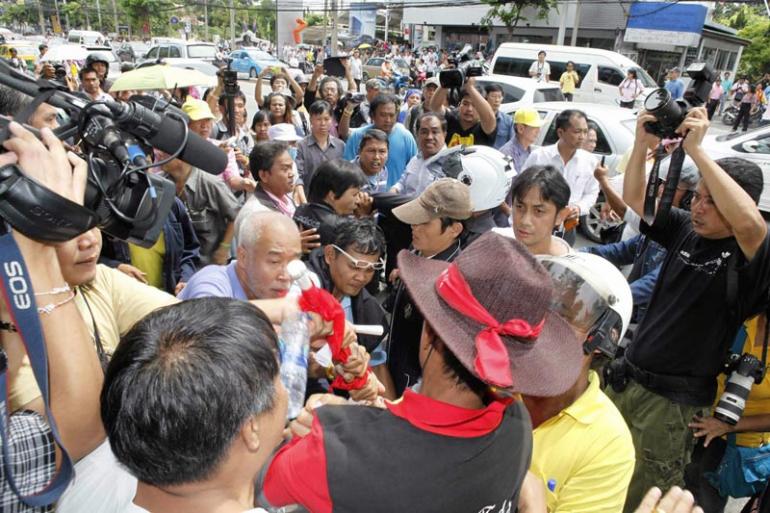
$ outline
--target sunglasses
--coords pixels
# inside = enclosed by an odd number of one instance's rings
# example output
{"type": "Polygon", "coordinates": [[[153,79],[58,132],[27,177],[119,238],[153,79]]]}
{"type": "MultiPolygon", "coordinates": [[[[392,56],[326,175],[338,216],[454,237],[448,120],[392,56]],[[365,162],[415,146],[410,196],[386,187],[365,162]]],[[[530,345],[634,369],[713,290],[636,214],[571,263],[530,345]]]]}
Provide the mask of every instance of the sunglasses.
{"type": "Polygon", "coordinates": [[[377,271],[382,271],[385,267],[385,263],[383,259],[381,259],[377,262],[372,263],[372,262],[357,259],[336,245],[332,244],[331,246],[336,250],[342,254],[353,264],[356,269],[377,271]]]}

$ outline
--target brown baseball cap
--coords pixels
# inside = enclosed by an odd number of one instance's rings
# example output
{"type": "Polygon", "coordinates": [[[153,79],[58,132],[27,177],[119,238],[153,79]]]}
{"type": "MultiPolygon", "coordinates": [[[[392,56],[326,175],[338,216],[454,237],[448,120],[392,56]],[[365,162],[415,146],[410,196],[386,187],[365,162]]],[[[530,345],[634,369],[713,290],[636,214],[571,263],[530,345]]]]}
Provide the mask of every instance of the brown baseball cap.
{"type": "Polygon", "coordinates": [[[463,183],[453,178],[441,178],[428,186],[417,198],[394,209],[393,214],[401,221],[410,225],[422,224],[438,218],[447,217],[451,219],[462,220],[470,218],[472,214],[472,207],[469,187],[463,183]]]}

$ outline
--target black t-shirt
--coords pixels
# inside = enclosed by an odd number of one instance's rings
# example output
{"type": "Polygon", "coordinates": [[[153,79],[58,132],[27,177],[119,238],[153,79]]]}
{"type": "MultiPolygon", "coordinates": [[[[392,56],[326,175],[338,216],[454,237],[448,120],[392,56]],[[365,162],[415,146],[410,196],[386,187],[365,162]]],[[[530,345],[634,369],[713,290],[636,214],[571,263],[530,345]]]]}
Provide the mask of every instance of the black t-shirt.
{"type": "Polygon", "coordinates": [[[469,146],[474,145],[484,145],[493,147],[496,137],[496,129],[490,134],[486,134],[483,130],[480,122],[478,122],[468,129],[463,129],[460,123],[459,114],[457,110],[447,110],[445,114],[445,118],[447,122],[447,130],[446,143],[449,147],[461,145],[469,146]]]}
{"type": "MultiPolygon", "coordinates": [[[[734,237],[715,240],[703,238],[694,232],[688,212],[673,208],[666,220],[651,227],[642,222],[642,232],[668,249],[648,309],[626,354],[627,359],[636,366],[653,373],[663,375],[714,379],[712,397],[716,392],[716,377],[720,372],[731,343],[742,321],[763,309],[770,281],[770,258],[767,237],[751,261],[747,262],[734,237]],[[737,274],[737,291],[734,309],[729,308],[727,298],[728,259],[736,258],[734,270],[737,274]]],[[[695,399],[704,395],[677,392],[677,401],[697,405],[704,400],[695,399]]]]}

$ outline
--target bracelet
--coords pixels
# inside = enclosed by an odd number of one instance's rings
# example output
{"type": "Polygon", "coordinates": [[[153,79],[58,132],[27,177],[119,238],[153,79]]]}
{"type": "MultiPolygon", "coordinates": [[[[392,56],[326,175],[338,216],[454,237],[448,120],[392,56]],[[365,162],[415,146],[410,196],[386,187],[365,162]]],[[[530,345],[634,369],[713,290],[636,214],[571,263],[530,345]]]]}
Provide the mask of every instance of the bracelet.
{"type": "Polygon", "coordinates": [[[74,299],[76,293],[72,292],[67,298],[57,303],[51,303],[42,307],[38,307],[38,314],[50,314],[57,308],[65,304],[74,299]]]}
{"type": "Polygon", "coordinates": [[[226,249],[230,249],[231,247],[231,243],[229,243],[221,242],[219,246],[221,248],[226,249]]]}
{"type": "Polygon", "coordinates": [[[18,332],[16,325],[12,322],[8,322],[0,320],[0,331],[17,332],[18,332]]]}
{"type": "Polygon", "coordinates": [[[72,291],[69,284],[65,283],[65,285],[61,287],[56,287],[46,292],[42,292],[36,293],[33,295],[37,296],[52,295],[56,295],[72,291]]]}
{"type": "Polygon", "coordinates": [[[325,371],[327,379],[331,382],[332,380],[333,382],[336,377],[336,373],[333,365],[331,365],[327,367],[326,366],[325,371]]]}

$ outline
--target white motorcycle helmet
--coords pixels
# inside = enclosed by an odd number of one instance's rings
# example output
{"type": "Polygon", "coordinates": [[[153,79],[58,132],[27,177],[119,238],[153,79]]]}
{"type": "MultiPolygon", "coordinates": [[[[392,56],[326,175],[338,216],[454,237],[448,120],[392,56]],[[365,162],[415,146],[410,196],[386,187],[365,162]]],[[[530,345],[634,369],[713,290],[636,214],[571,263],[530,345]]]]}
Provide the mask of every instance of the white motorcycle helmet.
{"type": "Polygon", "coordinates": [[[480,212],[495,208],[504,202],[510,189],[515,172],[511,160],[498,151],[489,146],[466,146],[447,148],[432,158],[428,162],[439,160],[443,171],[447,176],[455,178],[469,186],[473,212],[480,212]]]}
{"type": "Polygon", "coordinates": [[[572,253],[561,256],[540,255],[536,257],[550,274],[554,285],[553,307],[570,325],[587,334],[583,347],[585,355],[598,350],[610,357],[614,357],[618,347],[630,323],[633,307],[631,290],[625,277],[615,266],[605,259],[596,255],[585,253],[572,253]]]}

